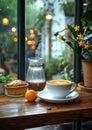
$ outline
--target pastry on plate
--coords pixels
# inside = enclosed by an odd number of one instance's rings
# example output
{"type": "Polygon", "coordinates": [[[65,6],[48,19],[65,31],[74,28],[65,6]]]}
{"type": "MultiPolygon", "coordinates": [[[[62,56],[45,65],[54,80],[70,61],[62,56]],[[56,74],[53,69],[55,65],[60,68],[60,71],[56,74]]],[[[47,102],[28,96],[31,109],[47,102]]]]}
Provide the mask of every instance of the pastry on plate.
{"type": "Polygon", "coordinates": [[[20,95],[24,95],[29,85],[26,81],[18,80],[14,80],[9,83],[5,85],[5,89],[6,89],[8,95],[16,95],[14,96],[20,95]]]}

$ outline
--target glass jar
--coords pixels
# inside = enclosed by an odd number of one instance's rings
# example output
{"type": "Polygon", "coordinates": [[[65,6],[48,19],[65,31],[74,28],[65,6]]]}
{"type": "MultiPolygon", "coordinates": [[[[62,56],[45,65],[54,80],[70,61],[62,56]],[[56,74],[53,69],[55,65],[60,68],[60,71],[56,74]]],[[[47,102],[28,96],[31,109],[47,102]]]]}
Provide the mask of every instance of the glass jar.
{"type": "Polygon", "coordinates": [[[29,64],[29,66],[27,72],[26,80],[29,84],[29,89],[34,89],[32,90],[40,91],[44,89],[45,88],[46,80],[45,82],[45,77],[44,64],[42,58],[28,58],[29,64]]]}

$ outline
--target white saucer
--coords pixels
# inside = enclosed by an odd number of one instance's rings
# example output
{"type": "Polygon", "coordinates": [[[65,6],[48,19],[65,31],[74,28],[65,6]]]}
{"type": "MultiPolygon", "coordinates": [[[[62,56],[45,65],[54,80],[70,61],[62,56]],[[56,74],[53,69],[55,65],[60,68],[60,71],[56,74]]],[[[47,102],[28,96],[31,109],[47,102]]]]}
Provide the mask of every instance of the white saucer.
{"type": "Polygon", "coordinates": [[[76,92],[75,91],[70,94],[65,98],[60,98],[60,99],[52,97],[48,91],[49,90],[44,90],[40,92],[38,92],[38,97],[47,102],[56,103],[67,103],[72,101],[76,99],[77,97],[78,99],[79,94],[80,93],[76,92]]]}

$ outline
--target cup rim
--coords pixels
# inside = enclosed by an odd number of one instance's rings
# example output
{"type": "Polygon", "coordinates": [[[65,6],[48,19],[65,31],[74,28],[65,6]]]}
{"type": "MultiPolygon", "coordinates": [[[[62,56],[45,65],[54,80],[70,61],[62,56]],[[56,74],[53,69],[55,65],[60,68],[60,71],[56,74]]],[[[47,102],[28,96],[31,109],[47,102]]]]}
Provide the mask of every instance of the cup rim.
{"type": "Polygon", "coordinates": [[[73,84],[72,83],[72,81],[63,79],[55,79],[57,80],[50,79],[52,80],[48,80],[46,83],[47,85],[54,86],[52,85],[57,86],[57,85],[60,86],[65,86],[73,84]],[[68,81],[70,83],[68,84],[63,84],[53,83],[53,84],[48,82],[50,82],[51,81],[68,81]]]}

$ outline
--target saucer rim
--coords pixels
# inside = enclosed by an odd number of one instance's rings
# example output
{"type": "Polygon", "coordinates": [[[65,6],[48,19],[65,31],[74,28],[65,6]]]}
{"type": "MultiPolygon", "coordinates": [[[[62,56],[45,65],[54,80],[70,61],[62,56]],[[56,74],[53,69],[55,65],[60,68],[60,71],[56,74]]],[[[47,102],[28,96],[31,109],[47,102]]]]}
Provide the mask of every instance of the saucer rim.
{"type": "Polygon", "coordinates": [[[70,98],[57,98],[52,97],[48,98],[44,96],[41,95],[44,93],[48,93],[49,94],[48,90],[44,90],[40,92],[38,92],[38,97],[43,100],[47,102],[56,103],[67,103],[72,101],[79,97],[79,93],[75,91],[73,92],[69,95],[68,96],[66,96],[70,98]],[[75,96],[72,96],[71,99],[69,96],[73,94],[74,93],[75,93],[75,96]]]}

